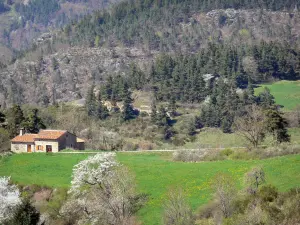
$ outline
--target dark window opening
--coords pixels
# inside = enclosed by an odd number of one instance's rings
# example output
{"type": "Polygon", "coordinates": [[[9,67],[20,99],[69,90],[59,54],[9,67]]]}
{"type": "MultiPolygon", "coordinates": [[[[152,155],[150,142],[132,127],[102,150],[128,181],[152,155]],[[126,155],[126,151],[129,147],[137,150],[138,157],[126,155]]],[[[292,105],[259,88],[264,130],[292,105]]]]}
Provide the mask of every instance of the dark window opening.
{"type": "Polygon", "coordinates": [[[46,145],[46,152],[52,152],[52,145],[46,145]]]}

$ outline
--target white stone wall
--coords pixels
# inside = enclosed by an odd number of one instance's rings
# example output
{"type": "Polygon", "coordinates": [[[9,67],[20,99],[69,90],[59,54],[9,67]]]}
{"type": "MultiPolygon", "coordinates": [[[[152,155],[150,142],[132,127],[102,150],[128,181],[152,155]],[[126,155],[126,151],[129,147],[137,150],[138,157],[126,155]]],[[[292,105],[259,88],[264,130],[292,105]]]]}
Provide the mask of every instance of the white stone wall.
{"type": "Polygon", "coordinates": [[[33,144],[27,143],[29,144],[25,143],[11,143],[11,151],[17,153],[27,153],[27,145],[31,145],[31,152],[35,152],[35,146],[33,144]]]}
{"type": "Polygon", "coordinates": [[[52,147],[52,152],[58,152],[59,150],[59,145],[57,141],[35,141],[35,151],[38,152],[46,152],[46,145],[51,145],[52,147]],[[37,150],[39,145],[43,146],[43,150],[41,151],[39,151],[37,150]]]}

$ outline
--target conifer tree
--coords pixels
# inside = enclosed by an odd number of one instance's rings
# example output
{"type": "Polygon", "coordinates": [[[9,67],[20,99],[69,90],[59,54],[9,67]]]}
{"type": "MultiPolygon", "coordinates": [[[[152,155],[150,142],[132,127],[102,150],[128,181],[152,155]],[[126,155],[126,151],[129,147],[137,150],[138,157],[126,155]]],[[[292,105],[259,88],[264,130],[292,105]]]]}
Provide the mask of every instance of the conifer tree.
{"type": "Polygon", "coordinates": [[[274,109],[269,109],[266,111],[266,115],[267,119],[266,122],[266,126],[269,132],[272,133],[277,142],[281,143],[282,142],[289,142],[290,140],[290,136],[288,133],[287,127],[288,123],[286,119],[282,116],[282,113],[278,111],[279,110],[272,108],[274,109]]]}
{"type": "Polygon", "coordinates": [[[266,109],[271,107],[275,103],[274,96],[270,93],[270,89],[266,87],[265,87],[263,91],[263,92],[260,93],[258,97],[258,101],[259,105],[260,105],[264,108],[266,109]]]}
{"type": "Polygon", "coordinates": [[[168,107],[168,111],[169,111],[171,116],[176,116],[177,112],[175,111],[177,110],[176,101],[174,96],[171,96],[170,101],[168,107]]]}
{"type": "Polygon", "coordinates": [[[22,124],[26,131],[30,133],[38,133],[40,129],[45,129],[46,127],[42,120],[38,115],[38,109],[32,109],[31,111],[26,118],[22,124]]]}
{"type": "Polygon", "coordinates": [[[125,98],[123,102],[123,109],[121,117],[124,121],[129,121],[127,120],[134,119],[136,116],[136,114],[133,108],[132,103],[133,101],[131,97],[131,93],[128,87],[126,88],[125,86],[124,90],[123,95],[124,93],[124,98],[125,98]]]}
{"type": "Polygon", "coordinates": [[[106,106],[104,105],[103,105],[101,97],[101,93],[99,91],[97,98],[97,104],[96,117],[101,120],[102,120],[106,119],[109,115],[109,112],[106,106]]]}
{"type": "Polygon", "coordinates": [[[9,134],[11,138],[12,138],[18,134],[19,130],[21,127],[24,120],[24,117],[23,112],[20,106],[21,105],[14,105],[9,111],[8,115],[7,113],[8,128],[9,134]]]}
{"type": "Polygon", "coordinates": [[[96,114],[97,109],[96,100],[94,92],[94,85],[92,85],[88,90],[86,98],[85,107],[88,115],[91,116],[95,116],[96,114]]]}

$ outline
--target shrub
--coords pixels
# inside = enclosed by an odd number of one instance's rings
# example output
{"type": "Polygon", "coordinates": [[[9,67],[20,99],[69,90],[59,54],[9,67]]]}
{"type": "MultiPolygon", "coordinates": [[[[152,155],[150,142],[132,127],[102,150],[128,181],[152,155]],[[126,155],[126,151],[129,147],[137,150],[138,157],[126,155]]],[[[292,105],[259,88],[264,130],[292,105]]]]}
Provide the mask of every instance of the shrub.
{"type": "Polygon", "coordinates": [[[194,162],[203,161],[203,160],[205,153],[203,150],[178,150],[173,153],[173,160],[175,161],[190,162],[194,162]]]}
{"type": "Polygon", "coordinates": [[[219,153],[223,156],[227,156],[227,157],[233,154],[233,150],[229,149],[225,149],[223,150],[219,153]]]}
{"type": "Polygon", "coordinates": [[[147,141],[141,141],[140,143],[139,141],[138,148],[138,149],[143,150],[151,150],[155,148],[155,144],[152,143],[147,141]]]}
{"type": "Polygon", "coordinates": [[[4,223],[4,224],[11,225],[34,225],[38,224],[40,215],[40,213],[33,207],[28,199],[24,199],[26,200],[23,200],[22,204],[18,206],[13,214],[12,218],[4,223]]]}
{"type": "Polygon", "coordinates": [[[194,220],[191,208],[190,207],[187,203],[181,189],[177,190],[171,190],[168,194],[167,200],[164,204],[164,212],[163,221],[165,225],[190,225],[194,224],[194,220]]]}

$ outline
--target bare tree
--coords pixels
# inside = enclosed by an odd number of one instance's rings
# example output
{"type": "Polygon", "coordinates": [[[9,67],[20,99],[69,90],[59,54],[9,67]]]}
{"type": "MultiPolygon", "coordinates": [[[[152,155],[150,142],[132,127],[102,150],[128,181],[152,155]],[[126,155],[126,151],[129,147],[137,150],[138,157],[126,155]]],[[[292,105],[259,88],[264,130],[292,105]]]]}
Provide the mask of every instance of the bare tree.
{"type": "Polygon", "coordinates": [[[215,192],[215,193],[219,208],[225,218],[229,217],[232,213],[233,209],[233,202],[237,193],[237,192],[234,181],[231,176],[221,173],[219,175],[218,173],[214,179],[212,186],[215,192]]]}
{"type": "Polygon", "coordinates": [[[266,121],[266,117],[264,113],[260,107],[256,105],[251,105],[246,108],[246,113],[244,116],[237,118],[234,122],[234,126],[233,126],[235,131],[255,148],[264,140],[266,131],[266,127],[265,125],[266,121]]]}
{"type": "Polygon", "coordinates": [[[166,202],[164,204],[164,214],[163,221],[165,225],[190,225],[194,224],[194,220],[191,208],[190,207],[186,201],[182,190],[181,189],[175,190],[173,189],[169,191],[166,202]]]}

